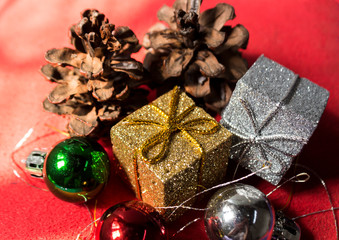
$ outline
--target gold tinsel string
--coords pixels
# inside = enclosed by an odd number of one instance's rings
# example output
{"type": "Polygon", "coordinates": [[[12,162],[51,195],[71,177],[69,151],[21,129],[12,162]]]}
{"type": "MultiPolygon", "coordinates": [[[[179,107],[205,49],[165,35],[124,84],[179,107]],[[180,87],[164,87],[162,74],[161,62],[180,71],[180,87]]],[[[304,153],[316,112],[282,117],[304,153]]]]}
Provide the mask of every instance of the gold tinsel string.
{"type": "MultiPolygon", "coordinates": [[[[197,208],[193,207],[185,206],[185,203],[198,196],[205,193],[215,189],[227,186],[231,184],[239,182],[250,177],[269,167],[267,166],[264,167],[241,178],[236,179],[225,183],[220,184],[210,188],[204,190],[187,199],[179,205],[175,206],[160,207],[156,207],[156,209],[174,209],[169,217],[173,214],[180,208],[191,210],[200,211],[205,211],[209,208],[197,208]]],[[[339,235],[337,223],[334,210],[338,210],[339,207],[334,207],[333,203],[325,182],[316,172],[308,167],[298,164],[293,164],[298,167],[304,168],[309,171],[317,177],[320,181],[324,188],[330,203],[331,208],[317,211],[305,214],[295,217],[290,219],[294,221],[298,219],[330,211],[332,212],[334,219],[334,223],[336,234],[336,239],[339,240],[339,235]]],[[[310,179],[310,175],[305,172],[297,174],[285,181],[281,184],[276,187],[270,192],[266,195],[267,197],[287,183],[289,182],[300,183],[305,183],[310,179]]],[[[203,218],[198,218],[189,222],[172,236],[173,237],[185,229],[192,224],[202,219],[203,218]]]]}
{"type": "Polygon", "coordinates": [[[203,208],[203,209],[185,206],[186,203],[199,196],[215,189],[216,189],[227,186],[231,184],[239,182],[252,176],[259,172],[269,168],[266,166],[262,168],[243,177],[224,183],[216,185],[210,188],[209,188],[197,193],[191,197],[182,202],[180,205],[174,206],[160,207],[156,207],[156,209],[174,209],[168,217],[169,218],[180,208],[195,210],[204,211],[207,209],[205,208],[203,208]]]}
{"type": "MultiPolygon", "coordinates": [[[[214,189],[219,188],[235,183],[239,182],[250,177],[254,175],[258,172],[263,170],[267,168],[267,167],[262,168],[255,172],[249,174],[243,177],[215,186],[198,193],[178,206],[156,207],[157,210],[164,209],[175,209],[174,212],[179,208],[183,208],[191,210],[200,211],[206,211],[208,208],[197,208],[185,206],[185,202],[192,200],[191,199],[214,189]]],[[[308,181],[310,177],[309,173],[304,172],[297,174],[287,180],[279,185],[266,195],[268,196],[272,194],[272,193],[276,191],[288,182],[303,183],[308,181]]],[[[77,236],[76,240],[82,240],[87,239],[88,236],[93,236],[93,224],[96,225],[100,218],[95,218],[94,216],[94,220],[83,229],[77,236]],[[80,236],[91,226],[90,234],[85,237],[80,236]]],[[[309,216],[316,214],[323,213],[330,211],[338,210],[339,207],[331,207],[330,209],[326,209],[317,211],[292,218],[292,220],[297,220],[297,219],[309,216]]],[[[169,237],[169,239],[174,239],[174,237],[183,231],[188,227],[202,219],[203,218],[195,218],[194,220],[190,221],[169,237]]],[[[322,181],[321,178],[318,179],[322,181]]],[[[336,230],[338,234],[338,230],[336,229],[336,230]]],[[[297,166],[304,167],[299,165],[297,166]]],[[[327,191],[327,188],[324,189],[327,191]]]]}
{"type": "MultiPolygon", "coordinates": [[[[297,167],[303,168],[309,171],[318,178],[321,183],[323,186],[329,201],[331,208],[329,209],[321,210],[299,216],[292,218],[292,220],[296,220],[300,218],[307,217],[316,214],[323,213],[329,211],[331,211],[334,219],[334,223],[336,234],[336,239],[338,240],[339,238],[338,225],[336,218],[336,216],[334,210],[335,210],[339,209],[338,207],[334,207],[333,202],[328,190],[327,186],[325,182],[320,176],[319,174],[310,168],[306,166],[302,165],[298,163],[299,158],[300,154],[299,156],[298,154],[297,163],[293,164],[294,166],[294,172],[296,172],[297,167]]],[[[309,180],[310,179],[310,175],[306,173],[300,173],[291,178],[279,185],[274,189],[266,195],[268,196],[270,195],[282,186],[287,183],[291,181],[296,182],[305,182],[309,180]],[[302,176],[303,176],[307,177],[304,179],[300,179],[298,178],[302,176]]],[[[290,202],[293,195],[294,187],[295,186],[292,186],[292,190],[290,192],[286,203],[282,209],[279,210],[281,210],[285,209],[288,205],[290,202]]]]}
{"type": "Polygon", "coordinates": [[[168,150],[170,143],[172,134],[179,132],[200,152],[200,164],[198,172],[198,178],[197,191],[199,191],[198,185],[201,185],[203,169],[205,162],[205,152],[201,144],[189,133],[191,132],[201,134],[212,134],[218,131],[219,125],[214,119],[202,118],[198,118],[187,121],[182,121],[194,110],[195,106],[188,107],[182,114],[177,115],[177,112],[180,94],[180,89],[176,86],[173,90],[170,102],[170,110],[168,115],[158,107],[152,104],[148,105],[156,111],[159,115],[163,117],[164,122],[160,122],[148,120],[136,119],[126,119],[122,121],[128,125],[153,125],[163,128],[160,132],[152,136],[148,139],[135,151],[133,160],[136,188],[138,198],[142,200],[139,178],[137,159],[139,154],[144,162],[148,164],[155,164],[163,160],[168,150]],[[148,157],[148,154],[152,148],[159,144],[161,145],[161,149],[157,155],[153,157],[148,157]],[[199,125],[208,128],[203,130],[194,128],[199,125]]]}
{"type": "MultiPolygon", "coordinates": [[[[20,165],[16,159],[16,153],[20,151],[23,148],[29,146],[34,143],[41,139],[49,137],[58,133],[67,137],[71,137],[68,133],[50,124],[45,123],[43,124],[41,123],[49,121],[50,117],[47,117],[46,119],[38,122],[26,132],[24,136],[18,141],[11,153],[11,158],[13,167],[12,168],[13,172],[16,177],[27,185],[34,188],[44,191],[49,191],[48,189],[42,188],[35,185],[30,181],[31,177],[27,176],[28,175],[24,168],[20,165]],[[30,140],[33,133],[37,131],[36,129],[39,125],[43,125],[54,131],[37,137],[32,140],[30,140]],[[14,168],[18,168],[23,175],[20,175],[18,171],[14,168]]],[[[97,222],[100,218],[96,219],[97,201],[96,199],[93,214],[92,213],[89,207],[86,203],[82,203],[88,212],[91,220],[91,224],[78,234],[77,239],[81,240],[92,239],[94,233],[94,229],[92,225],[97,226],[97,222]],[[85,236],[80,237],[86,229],[91,226],[90,233],[85,236]]]]}
{"type": "MultiPolygon", "coordinates": [[[[22,171],[26,176],[26,172],[22,168],[16,161],[14,155],[18,151],[23,147],[32,143],[44,137],[55,134],[57,132],[67,136],[64,131],[62,131],[50,125],[46,124],[44,125],[46,126],[55,131],[55,132],[43,135],[27,143],[29,138],[35,130],[37,124],[41,124],[39,122],[31,128],[28,131],[16,145],[12,153],[11,152],[12,163],[22,171]]],[[[334,222],[337,238],[338,240],[338,228],[334,210],[338,210],[339,207],[334,207],[329,193],[325,181],[313,170],[305,166],[298,164],[293,164],[299,167],[304,168],[312,172],[321,182],[325,190],[329,200],[331,208],[317,211],[305,214],[292,218],[292,220],[298,220],[298,219],[330,211],[332,212],[334,218],[334,222]]],[[[161,207],[157,207],[157,209],[175,209],[174,212],[179,208],[183,208],[200,211],[205,211],[207,208],[197,208],[185,206],[185,202],[190,200],[198,195],[202,194],[208,191],[231,184],[232,183],[238,182],[247,178],[262,170],[263,168],[255,172],[250,174],[246,176],[227,183],[221,184],[205,190],[199,193],[177,206],[161,207]]],[[[100,218],[96,218],[96,213],[97,203],[96,201],[94,209],[94,217],[86,204],[84,204],[87,209],[90,213],[91,223],[86,226],[77,236],[77,239],[85,239],[93,237],[93,233],[92,224],[96,225],[100,218]],[[84,238],[81,236],[88,227],[91,227],[90,234],[84,238]]],[[[275,188],[274,190],[267,194],[267,196],[271,195],[274,191],[278,190],[283,185],[291,181],[296,182],[306,182],[310,176],[306,173],[300,173],[289,179],[275,188]],[[306,176],[306,179],[297,179],[302,176],[306,176]]],[[[32,187],[37,188],[44,191],[48,191],[47,189],[43,189],[36,186],[28,182],[13,168],[13,173],[22,181],[28,185],[32,187]]],[[[172,238],[192,224],[200,220],[200,218],[191,221],[181,228],[176,233],[172,235],[171,239],[172,238]]],[[[157,107],[158,111],[163,111],[158,108],[157,107]]]]}
{"type": "Polygon", "coordinates": [[[95,232],[96,226],[97,228],[97,222],[102,218],[97,218],[96,216],[97,208],[97,204],[98,202],[96,198],[93,211],[93,214],[86,203],[83,203],[83,204],[87,209],[89,213],[91,219],[91,223],[86,226],[77,236],[76,240],[88,240],[93,239],[95,232]],[[88,229],[86,228],[90,227],[89,233],[87,235],[83,236],[81,235],[88,229]],[[93,225],[94,223],[94,227],[93,225]]]}
{"type": "MultiPolygon", "coordinates": [[[[295,188],[295,184],[292,184],[289,194],[288,198],[287,199],[285,204],[279,209],[278,210],[278,211],[282,211],[289,207],[294,193],[295,188]]],[[[296,165],[299,161],[301,152],[296,158],[295,162],[297,162],[294,165],[293,174],[296,175],[297,167],[296,165]]],[[[305,182],[309,180],[308,178],[305,182]]],[[[294,181],[297,182],[298,182],[298,180],[294,181]]],[[[309,174],[308,176],[310,177],[309,174]]]]}
{"type": "Polygon", "coordinates": [[[312,169],[308,167],[297,163],[296,166],[299,167],[303,168],[309,171],[318,178],[321,183],[323,186],[329,201],[331,208],[328,210],[323,210],[312,213],[306,214],[294,218],[291,220],[295,220],[299,218],[306,217],[311,215],[328,211],[331,211],[334,219],[334,223],[336,232],[336,239],[338,240],[339,238],[338,226],[335,213],[334,210],[339,208],[336,208],[334,207],[332,199],[328,190],[327,186],[325,182],[320,176],[317,172],[312,169]]]}
{"type": "Polygon", "coordinates": [[[67,137],[70,137],[70,134],[55,127],[51,125],[47,124],[44,125],[59,133],[67,137]]]}
{"type": "Polygon", "coordinates": [[[68,137],[70,137],[68,133],[57,128],[49,124],[45,123],[44,125],[53,130],[53,132],[49,133],[44,134],[46,135],[39,136],[32,140],[28,142],[29,139],[33,133],[36,129],[39,124],[40,126],[42,122],[47,122],[50,117],[48,117],[43,120],[38,122],[26,132],[26,134],[18,141],[10,155],[11,156],[12,166],[12,170],[15,176],[20,180],[26,184],[30,186],[38,189],[44,191],[49,191],[46,189],[42,188],[35,185],[31,182],[31,178],[27,176],[28,174],[23,168],[17,161],[16,159],[16,155],[21,149],[34,143],[43,138],[51,136],[57,133],[59,133],[68,137]],[[19,173],[15,168],[19,169],[20,171],[23,175],[19,174],[19,173]]]}
{"type": "MultiPolygon", "coordinates": [[[[91,223],[89,223],[86,227],[81,230],[81,232],[77,235],[76,240],[85,240],[89,237],[92,237],[94,234],[93,225],[97,225],[97,222],[102,218],[96,218],[95,215],[93,220],[92,215],[91,213],[91,223]],[[89,227],[90,229],[90,233],[85,236],[82,236],[84,233],[89,227]]],[[[168,236],[168,240],[172,239],[178,234],[184,230],[192,224],[200,220],[202,218],[197,218],[189,222],[182,227],[176,232],[169,237],[168,236]]],[[[163,209],[180,208],[178,207],[194,210],[198,210],[203,211],[207,209],[202,209],[185,206],[183,205],[185,203],[181,203],[183,204],[180,206],[162,207],[154,207],[158,210],[159,209],[163,209]]],[[[222,184],[221,185],[225,186],[230,184],[233,183],[239,182],[254,175],[254,173],[251,173],[241,178],[222,184]]],[[[188,201],[197,196],[203,193],[211,190],[217,188],[217,186],[208,189],[206,189],[202,192],[198,193],[194,196],[191,198],[186,201],[188,201]]],[[[96,202],[95,205],[94,211],[95,211],[97,204],[96,202]]]]}
{"type": "MultiPolygon", "coordinates": [[[[306,173],[302,173],[296,174],[297,168],[297,163],[299,162],[300,154],[297,155],[295,162],[293,172],[294,176],[289,179],[281,184],[279,185],[266,195],[267,196],[271,195],[271,194],[290,181],[295,183],[299,182],[306,182],[309,180],[310,176],[310,175],[306,173]],[[304,176],[307,178],[303,179],[299,179],[300,176],[304,176]],[[293,179],[297,178],[296,180],[293,179]]],[[[295,187],[295,185],[293,184],[290,191],[287,199],[285,203],[278,211],[282,211],[289,207],[290,204],[294,193],[295,187]]]]}
{"type": "MultiPolygon", "coordinates": [[[[292,184],[291,189],[290,189],[288,197],[284,205],[279,209],[278,210],[278,211],[282,211],[289,207],[291,203],[292,199],[295,189],[295,184],[292,184]]],[[[296,165],[294,165],[293,174],[296,175],[296,171],[297,169],[296,165]]],[[[298,163],[300,156],[300,154],[298,154],[298,156],[296,158],[295,162],[298,163]]]]}

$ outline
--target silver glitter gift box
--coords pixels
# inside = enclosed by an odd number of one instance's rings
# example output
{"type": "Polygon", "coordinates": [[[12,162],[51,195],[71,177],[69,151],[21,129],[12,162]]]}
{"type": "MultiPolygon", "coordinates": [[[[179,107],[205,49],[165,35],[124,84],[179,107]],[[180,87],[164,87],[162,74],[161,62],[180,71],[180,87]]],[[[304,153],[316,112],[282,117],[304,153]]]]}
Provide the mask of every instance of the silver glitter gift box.
{"type": "Polygon", "coordinates": [[[298,155],[302,148],[308,141],[317,126],[321,116],[326,106],[329,95],[327,90],[318,86],[305,78],[301,78],[290,70],[267,58],[262,55],[257,60],[244,76],[238,82],[228,105],[223,111],[220,123],[233,133],[232,145],[230,157],[237,160],[240,165],[254,172],[259,176],[275,185],[278,184],[285,173],[291,165],[293,158],[298,155]]]}

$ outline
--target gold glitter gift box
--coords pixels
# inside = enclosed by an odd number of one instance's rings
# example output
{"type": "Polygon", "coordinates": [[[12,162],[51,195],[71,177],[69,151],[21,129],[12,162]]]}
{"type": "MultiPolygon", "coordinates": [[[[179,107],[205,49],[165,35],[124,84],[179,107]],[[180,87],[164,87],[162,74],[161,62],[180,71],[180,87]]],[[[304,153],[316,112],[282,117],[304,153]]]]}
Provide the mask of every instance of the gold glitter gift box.
{"type": "Polygon", "coordinates": [[[111,130],[111,137],[114,153],[120,164],[137,196],[145,202],[155,207],[175,206],[192,196],[202,187],[211,187],[223,181],[226,173],[229,151],[231,144],[231,133],[217,122],[201,108],[195,106],[193,100],[176,87],[168,93],[163,95],[151,103],[134,112],[114,126],[111,130]]]}

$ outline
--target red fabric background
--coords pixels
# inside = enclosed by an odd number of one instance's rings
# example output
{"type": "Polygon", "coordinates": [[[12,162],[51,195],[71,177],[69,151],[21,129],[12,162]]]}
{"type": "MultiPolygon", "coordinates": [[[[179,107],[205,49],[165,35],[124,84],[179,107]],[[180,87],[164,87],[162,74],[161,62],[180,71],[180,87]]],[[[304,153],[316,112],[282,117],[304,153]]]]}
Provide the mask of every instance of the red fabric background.
{"type": "MultiPolygon", "coordinates": [[[[85,207],[59,201],[52,194],[31,187],[21,182],[13,173],[10,157],[10,153],[29,128],[49,115],[43,111],[41,103],[53,86],[39,74],[39,67],[45,63],[44,56],[45,51],[51,48],[69,46],[68,31],[69,26],[79,21],[81,11],[87,8],[96,8],[106,14],[112,24],[126,25],[133,29],[141,41],[148,28],[157,21],[155,12],[165,3],[171,5],[172,1],[141,0],[114,0],[78,1],[56,0],[45,1],[31,0],[2,0],[0,4],[0,125],[0,239],[75,239],[77,235],[91,220],[85,207]]],[[[338,56],[339,50],[339,2],[332,0],[258,0],[254,1],[242,0],[231,0],[227,2],[235,7],[237,18],[228,24],[242,23],[250,32],[250,38],[248,49],[244,51],[244,56],[251,65],[262,52],[268,57],[279,62],[302,76],[307,78],[330,91],[330,97],[327,107],[316,131],[300,156],[299,163],[309,166],[324,178],[335,206],[339,206],[338,142],[339,134],[338,118],[339,102],[338,74],[339,60],[338,56]]],[[[291,217],[330,207],[328,199],[320,181],[313,175],[308,183],[296,185],[291,204],[285,211],[291,217]]],[[[298,220],[302,230],[302,239],[336,239],[332,213],[328,212],[298,220]]],[[[133,195],[117,177],[113,176],[104,192],[98,198],[98,217],[107,207],[124,200],[133,199],[133,195]]],[[[178,235],[175,239],[206,239],[202,220],[178,235]]],[[[286,201],[292,185],[290,184],[269,196],[276,208],[282,207],[286,201]]],[[[274,187],[254,176],[246,182],[256,186],[267,194],[274,187]]],[[[194,212],[188,212],[185,217],[169,227],[172,232],[176,231],[188,221],[201,214],[194,212]]],[[[219,1],[215,0],[205,0],[201,9],[212,7],[219,1]]],[[[142,62],[144,50],[134,56],[142,62]]],[[[248,172],[242,171],[236,175],[240,176],[248,172]]],[[[232,165],[229,169],[229,175],[232,175],[232,165]]],[[[89,203],[90,208],[93,209],[93,203],[89,203]]],[[[297,172],[304,171],[297,168],[297,172]]],[[[336,210],[337,221],[339,215],[336,210]]]]}

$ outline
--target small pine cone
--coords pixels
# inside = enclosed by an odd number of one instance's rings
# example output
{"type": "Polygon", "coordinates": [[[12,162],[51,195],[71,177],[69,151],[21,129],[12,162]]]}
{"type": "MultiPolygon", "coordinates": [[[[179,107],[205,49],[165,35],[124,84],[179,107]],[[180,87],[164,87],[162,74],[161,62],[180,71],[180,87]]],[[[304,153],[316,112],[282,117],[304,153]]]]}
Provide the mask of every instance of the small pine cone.
{"type": "Polygon", "coordinates": [[[189,94],[195,98],[203,99],[206,107],[219,113],[227,104],[238,79],[240,79],[247,70],[247,61],[241,57],[240,48],[245,49],[247,46],[249,35],[248,31],[240,24],[233,27],[223,25],[228,21],[234,19],[235,15],[233,7],[225,3],[217,4],[214,8],[206,10],[200,14],[200,0],[194,0],[190,1],[192,7],[187,8],[187,1],[177,0],[172,7],[164,5],[158,12],[158,19],[167,23],[168,27],[158,23],[150,29],[144,38],[144,47],[148,50],[144,62],[144,66],[150,73],[156,84],[161,85],[165,85],[170,87],[174,84],[178,84],[182,85],[189,94]],[[164,84],[169,80],[172,84],[164,84]]]}
{"type": "Polygon", "coordinates": [[[82,20],[70,28],[70,37],[75,49],[67,48],[48,50],[45,57],[49,63],[41,68],[42,74],[49,80],[58,84],[44,101],[43,106],[45,110],[62,115],[69,115],[71,120],[68,125],[68,129],[71,135],[80,136],[99,134],[106,126],[110,127],[126,115],[147,103],[146,97],[148,92],[136,88],[143,83],[143,67],[141,63],[131,58],[131,53],[137,52],[141,47],[134,33],[127,27],[121,27],[115,28],[104,15],[96,10],[85,10],[82,14],[82,20]]]}

